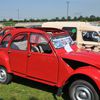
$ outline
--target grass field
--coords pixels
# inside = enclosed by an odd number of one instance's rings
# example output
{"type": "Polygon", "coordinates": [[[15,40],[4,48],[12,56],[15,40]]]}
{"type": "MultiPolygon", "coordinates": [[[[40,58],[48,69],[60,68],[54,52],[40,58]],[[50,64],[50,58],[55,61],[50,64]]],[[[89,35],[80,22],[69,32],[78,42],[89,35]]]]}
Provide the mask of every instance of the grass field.
{"type": "Polygon", "coordinates": [[[9,83],[11,84],[6,85],[0,84],[0,100],[63,100],[62,97],[57,97],[53,94],[56,92],[56,88],[55,87],[51,87],[47,85],[42,84],[28,80],[18,77],[14,77],[13,82],[9,83]]]}

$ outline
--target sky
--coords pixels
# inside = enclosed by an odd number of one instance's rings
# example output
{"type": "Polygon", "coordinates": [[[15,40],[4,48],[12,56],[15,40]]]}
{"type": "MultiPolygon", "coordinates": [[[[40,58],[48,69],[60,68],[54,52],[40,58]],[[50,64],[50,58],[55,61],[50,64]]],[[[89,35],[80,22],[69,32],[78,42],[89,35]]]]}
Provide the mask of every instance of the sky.
{"type": "Polygon", "coordinates": [[[0,19],[11,19],[9,18],[18,19],[23,19],[27,18],[28,19],[32,18],[36,19],[40,18],[38,19],[44,18],[51,19],[57,17],[62,18],[60,17],[65,17],[66,19],[67,15],[67,1],[69,2],[69,8],[68,12],[69,11],[68,15],[72,17],[77,16],[77,17],[82,15],[83,16],[89,16],[91,15],[100,16],[100,0],[4,0],[0,0],[0,19]]]}

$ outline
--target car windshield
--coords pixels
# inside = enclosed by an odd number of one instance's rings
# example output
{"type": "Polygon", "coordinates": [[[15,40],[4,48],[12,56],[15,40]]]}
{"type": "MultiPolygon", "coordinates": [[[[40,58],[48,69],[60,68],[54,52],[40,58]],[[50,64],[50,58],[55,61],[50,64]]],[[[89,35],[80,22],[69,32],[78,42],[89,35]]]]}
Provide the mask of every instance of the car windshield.
{"type": "Polygon", "coordinates": [[[70,46],[75,43],[73,42],[72,38],[68,35],[59,35],[57,36],[53,36],[51,39],[51,40],[53,44],[56,49],[64,48],[67,44],[70,46]]]}

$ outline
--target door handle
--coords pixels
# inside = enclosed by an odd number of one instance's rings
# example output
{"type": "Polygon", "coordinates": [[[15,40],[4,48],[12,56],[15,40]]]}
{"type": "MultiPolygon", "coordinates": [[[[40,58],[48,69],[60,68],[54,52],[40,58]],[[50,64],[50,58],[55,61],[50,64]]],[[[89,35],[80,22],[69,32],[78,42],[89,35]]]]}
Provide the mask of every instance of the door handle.
{"type": "Polygon", "coordinates": [[[28,54],[28,57],[32,56],[30,55],[32,54],[28,54]]]}
{"type": "Polygon", "coordinates": [[[11,53],[11,51],[8,51],[8,53],[11,53]]]}

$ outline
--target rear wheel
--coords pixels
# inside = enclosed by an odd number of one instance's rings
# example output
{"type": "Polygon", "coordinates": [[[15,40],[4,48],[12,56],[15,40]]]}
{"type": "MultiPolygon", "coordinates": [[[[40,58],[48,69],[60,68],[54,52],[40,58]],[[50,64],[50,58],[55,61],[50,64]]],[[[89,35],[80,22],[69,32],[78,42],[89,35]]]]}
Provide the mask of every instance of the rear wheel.
{"type": "Polygon", "coordinates": [[[6,69],[0,66],[0,83],[7,84],[11,81],[12,77],[12,75],[7,73],[6,69]]]}
{"type": "Polygon", "coordinates": [[[70,85],[69,90],[69,96],[70,100],[100,100],[99,94],[97,92],[93,86],[93,85],[88,82],[84,80],[78,80],[76,81],[75,81],[70,85]]]}

